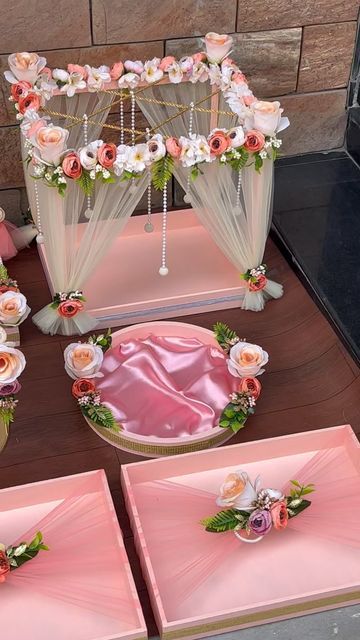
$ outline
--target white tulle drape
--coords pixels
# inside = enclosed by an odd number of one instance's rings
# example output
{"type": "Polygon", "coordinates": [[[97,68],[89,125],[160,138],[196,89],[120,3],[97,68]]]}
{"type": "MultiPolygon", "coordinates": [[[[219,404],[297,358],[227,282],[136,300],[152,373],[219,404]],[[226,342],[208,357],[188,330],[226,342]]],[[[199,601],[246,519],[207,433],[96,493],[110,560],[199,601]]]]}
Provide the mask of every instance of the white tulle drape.
{"type": "MultiPolygon", "coordinates": [[[[123,183],[118,180],[113,184],[96,185],[95,195],[92,199],[92,214],[88,221],[84,218],[85,198],[82,191],[76,183],[69,181],[65,197],[59,196],[56,189],[47,187],[41,180],[37,182],[46,259],[51,280],[55,292],[67,292],[75,290],[83,290],[84,285],[103,257],[114,239],[123,229],[147,186],[147,176],[143,175],[131,188],[129,183],[123,183]]],[[[71,318],[62,318],[56,310],[47,305],[33,317],[33,321],[44,333],[70,335],[81,334],[91,330],[96,326],[97,321],[84,311],[71,318]]],[[[59,97],[60,103],[51,108],[64,113],[82,115],[109,104],[110,99],[108,95],[94,94],[81,94],[71,98],[59,97]]],[[[83,144],[83,133],[82,126],[77,126],[70,129],[68,148],[77,148],[83,144]]],[[[101,123],[97,126],[88,124],[88,140],[92,141],[100,137],[101,123]]],[[[34,217],[36,219],[35,201],[33,180],[27,177],[27,184],[34,217]]],[[[109,109],[93,118],[104,123],[109,109]]],[[[84,295],[86,299],[86,289],[84,295]]]]}
{"type": "MultiPolygon", "coordinates": [[[[237,200],[238,174],[228,166],[219,167],[218,162],[202,167],[203,174],[188,184],[188,170],[177,163],[174,173],[176,178],[188,195],[189,199],[201,222],[224,254],[239,271],[239,275],[262,264],[266,241],[271,222],[273,183],[273,161],[266,160],[260,174],[255,171],[253,166],[245,167],[241,173],[241,182],[240,201],[237,200]]],[[[148,89],[144,94],[145,100],[139,100],[140,108],[153,126],[175,114],[178,110],[175,106],[160,105],[145,99],[147,98],[181,104],[197,103],[210,93],[208,84],[199,84],[183,83],[179,85],[160,85],[148,89]]],[[[212,128],[221,127],[228,129],[237,124],[236,116],[212,114],[194,110],[193,115],[193,132],[208,135],[212,128]]],[[[266,297],[280,298],[283,292],[282,286],[268,279],[266,286],[262,291],[254,292],[247,289],[242,304],[243,309],[258,311],[263,309],[266,297]]],[[[189,112],[185,112],[162,127],[160,131],[167,135],[175,136],[188,135],[189,125],[189,112]]],[[[219,97],[219,110],[230,111],[222,97],[219,97]]],[[[210,108],[210,99],[198,106],[210,108]]]]}

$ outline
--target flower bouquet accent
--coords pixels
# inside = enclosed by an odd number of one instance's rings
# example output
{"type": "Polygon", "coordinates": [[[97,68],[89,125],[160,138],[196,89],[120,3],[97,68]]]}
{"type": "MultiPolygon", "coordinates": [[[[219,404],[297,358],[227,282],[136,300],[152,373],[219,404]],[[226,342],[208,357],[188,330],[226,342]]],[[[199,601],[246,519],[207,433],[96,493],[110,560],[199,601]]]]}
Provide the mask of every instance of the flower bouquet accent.
{"type": "Polygon", "coordinates": [[[282,491],[270,488],[261,488],[261,480],[259,475],[253,483],[245,471],[239,470],[228,475],[220,488],[220,494],[216,501],[218,505],[226,508],[213,516],[202,520],[202,524],[207,532],[221,533],[232,530],[240,540],[250,543],[258,542],[273,529],[279,531],[285,529],[289,519],[297,516],[312,504],[305,496],[315,491],[314,485],[310,484],[303,486],[296,480],[290,481],[293,487],[288,495],[284,495],[282,491]]]}
{"type": "Polygon", "coordinates": [[[249,290],[255,292],[260,291],[266,287],[267,281],[266,275],[267,267],[264,263],[255,268],[249,269],[244,273],[239,276],[246,281],[248,286],[249,290]]]}
{"type": "Polygon", "coordinates": [[[22,323],[29,315],[31,310],[27,303],[27,299],[20,291],[17,282],[10,277],[6,268],[0,261],[0,326],[5,327],[16,327],[22,323]]]}
{"type": "Polygon", "coordinates": [[[260,395],[262,386],[257,377],[264,372],[263,366],[267,364],[269,359],[268,353],[259,346],[240,339],[234,331],[229,328],[226,324],[218,322],[214,327],[214,334],[219,344],[225,353],[229,355],[228,364],[228,369],[231,374],[239,379],[239,385],[238,390],[230,395],[230,401],[226,406],[223,411],[220,418],[219,426],[225,428],[230,428],[235,434],[244,426],[247,418],[255,412],[256,402],[260,395]]]}
{"type": "Polygon", "coordinates": [[[18,401],[16,397],[17,393],[21,390],[21,386],[17,379],[24,370],[26,363],[25,357],[21,351],[13,347],[8,346],[5,344],[0,344],[0,417],[5,429],[5,442],[7,438],[9,426],[14,419],[14,414],[18,401]]]}
{"type": "Polygon", "coordinates": [[[106,334],[96,335],[90,336],[86,343],[72,343],[66,347],[64,353],[65,369],[68,374],[74,381],[72,388],[72,394],[76,398],[84,416],[95,423],[99,426],[117,432],[120,428],[116,422],[110,409],[105,405],[101,403],[101,394],[96,388],[95,379],[103,376],[100,370],[103,361],[104,353],[111,347],[112,341],[111,331],[109,329],[106,334]]]}
{"type": "Polygon", "coordinates": [[[0,544],[0,583],[5,582],[6,578],[10,572],[15,570],[20,567],[25,563],[31,560],[37,556],[40,550],[48,551],[49,549],[43,542],[43,538],[41,532],[38,532],[30,543],[24,542],[14,546],[6,547],[2,544],[0,544]]]}
{"type": "Polygon", "coordinates": [[[61,292],[55,293],[53,301],[49,306],[57,311],[60,316],[64,318],[72,318],[78,313],[84,309],[84,305],[83,304],[86,300],[84,296],[82,291],[77,290],[75,291],[71,291],[67,293],[61,292]]]}

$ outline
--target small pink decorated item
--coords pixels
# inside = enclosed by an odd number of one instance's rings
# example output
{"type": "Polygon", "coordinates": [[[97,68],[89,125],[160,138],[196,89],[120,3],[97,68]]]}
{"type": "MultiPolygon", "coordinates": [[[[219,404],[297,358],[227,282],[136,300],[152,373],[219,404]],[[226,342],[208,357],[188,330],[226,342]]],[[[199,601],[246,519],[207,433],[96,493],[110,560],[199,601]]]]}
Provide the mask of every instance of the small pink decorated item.
{"type": "Polygon", "coordinates": [[[9,260],[17,255],[18,251],[28,246],[37,233],[33,225],[25,225],[21,227],[18,227],[5,219],[5,212],[0,206],[0,256],[3,261],[9,260]]]}

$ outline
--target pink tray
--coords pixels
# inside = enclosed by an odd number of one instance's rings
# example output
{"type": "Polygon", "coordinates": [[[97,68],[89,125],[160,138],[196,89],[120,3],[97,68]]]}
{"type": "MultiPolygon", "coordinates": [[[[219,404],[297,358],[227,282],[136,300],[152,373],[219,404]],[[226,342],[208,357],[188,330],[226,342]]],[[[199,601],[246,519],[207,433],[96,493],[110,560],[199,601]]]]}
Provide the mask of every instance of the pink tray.
{"type": "MultiPolygon", "coordinates": [[[[189,589],[183,600],[175,595],[178,585],[173,583],[173,588],[160,588],[160,582],[172,575],[173,565],[182,553],[185,563],[181,578],[187,581],[192,570],[191,544],[188,553],[182,547],[181,538],[173,554],[169,532],[159,533],[155,536],[148,530],[156,522],[167,522],[167,513],[162,511],[163,492],[156,497],[156,483],[168,480],[183,486],[217,493],[219,487],[227,473],[240,467],[248,471],[252,479],[260,472],[267,486],[280,487],[318,452],[330,449],[342,457],[345,476],[360,476],[360,446],[350,426],[346,425],[333,428],[230,446],[214,450],[122,466],[122,483],[137,548],[150,595],[156,620],[162,637],[168,640],[204,637],[218,633],[360,602],[360,549],[295,531],[273,532],[259,544],[249,545],[239,542],[239,555],[237,550],[222,563],[208,566],[205,580],[194,589],[189,589]],[[149,514],[149,504],[142,498],[149,490],[154,493],[149,514]]],[[[218,538],[221,546],[221,535],[233,536],[232,531],[224,534],[207,534],[218,538]]],[[[174,510],[171,521],[176,530],[176,514],[174,510]]],[[[329,481],[335,472],[329,469],[329,481]]],[[[217,509],[215,505],[208,515],[212,515],[217,509]]],[[[183,524],[179,518],[179,531],[183,524]]]]}
{"type": "MultiPolygon", "coordinates": [[[[26,565],[35,575],[35,581],[20,585],[15,578],[16,571],[5,583],[0,585],[1,637],[7,640],[116,640],[135,640],[147,637],[146,627],[116,516],[104,470],[91,472],[0,490],[0,540],[7,546],[11,544],[31,528],[65,499],[79,491],[80,498],[91,494],[82,493],[82,488],[88,479],[107,503],[112,526],[113,558],[110,567],[101,572],[96,578],[99,589],[111,591],[115,582],[117,590],[121,592],[121,597],[128,603],[126,613],[127,617],[126,624],[121,618],[120,611],[109,615],[59,599],[44,594],[41,590],[37,591],[38,580],[36,576],[37,557],[26,565]]],[[[101,539],[98,548],[94,548],[94,554],[102,554],[101,539]]],[[[74,569],[81,556],[81,549],[74,559],[74,569]]]]}
{"type": "MultiPolygon", "coordinates": [[[[124,431],[117,433],[100,427],[89,419],[85,418],[93,430],[105,440],[118,448],[148,457],[157,457],[195,451],[221,445],[233,436],[232,430],[216,427],[209,431],[195,435],[178,438],[169,438],[147,437],[124,431]]],[[[158,321],[131,326],[113,333],[113,347],[127,340],[137,338],[145,338],[152,334],[158,336],[173,336],[197,338],[204,344],[208,344],[218,348],[218,344],[211,330],[185,323],[166,321],[158,321]]]]}

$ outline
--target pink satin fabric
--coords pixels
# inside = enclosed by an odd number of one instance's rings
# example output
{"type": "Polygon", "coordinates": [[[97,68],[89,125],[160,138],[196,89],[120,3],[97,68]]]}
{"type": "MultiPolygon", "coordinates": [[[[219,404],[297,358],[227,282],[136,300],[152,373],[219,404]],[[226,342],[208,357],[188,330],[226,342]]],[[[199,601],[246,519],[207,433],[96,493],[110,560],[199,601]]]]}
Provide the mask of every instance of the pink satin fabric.
{"type": "Polygon", "coordinates": [[[13,224],[6,221],[0,222],[0,257],[5,261],[11,259],[17,255],[17,250],[11,236],[11,231],[17,228],[13,224]]]}
{"type": "Polygon", "coordinates": [[[101,371],[105,376],[96,383],[102,394],[102,401],[110,407],[116,419],[127,431],[147,436],[155,436],[164,438],[181,437],[202,433],[217,426],[221,412],[229,400],[229,394],[236,389],[238,382],[228,371],[225,357],[221,350],[202,343],[197,338],[163,337],[150,335],[149,338],[129,340],[110,350],[106,353],[101,371]]]}

